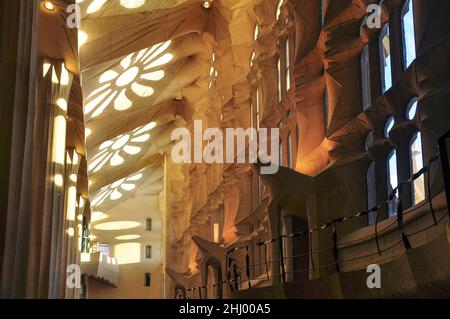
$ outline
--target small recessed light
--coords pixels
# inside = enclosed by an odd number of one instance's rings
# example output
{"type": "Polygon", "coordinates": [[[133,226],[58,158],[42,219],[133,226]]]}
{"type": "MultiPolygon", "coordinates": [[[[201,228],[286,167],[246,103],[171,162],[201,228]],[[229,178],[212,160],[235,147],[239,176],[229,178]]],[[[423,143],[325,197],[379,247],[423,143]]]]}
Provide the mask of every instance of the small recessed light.
{"type": "Polygon", "coordinates": [[[46,10],[51,11],[55,11],[56,8],[54,4],[50,1],[44,1],[43,4],[43,6],[46,10]]]}
{"type": "Polygon", "coordinates": [[[212,7],[212,5],[211,1],[204,1],[202,5],[204,7],[202,8],[208,9],[212,7]]]}

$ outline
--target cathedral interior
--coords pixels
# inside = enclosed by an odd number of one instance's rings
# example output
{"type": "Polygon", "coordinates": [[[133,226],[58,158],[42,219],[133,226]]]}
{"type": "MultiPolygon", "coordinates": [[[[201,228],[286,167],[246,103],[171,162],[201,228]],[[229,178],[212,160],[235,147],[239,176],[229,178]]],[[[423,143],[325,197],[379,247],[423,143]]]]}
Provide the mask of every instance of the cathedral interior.
{"type": "Polygon", "coordinates": [[[448,204],[450,199],[450,0],[17,0],[0,2],[0,297],[39,299],[138,299],[357,298],[450,298],[450,229],[448,204]],[[268,132],[273,161],[264,160],[263,151],[250,160],[255,133],[268,132]],[[239,153],[239,134],[226,141],[227,160],[218,146],[226,131],[240,128],[245,132],[239,153]],[[263,169],[275,163],[277,171],[265,174],[263,169]],[[207,136],[196,136],[198,122],[207,136]],[[178,145],[183,161],[173,154],[178,145]]]}

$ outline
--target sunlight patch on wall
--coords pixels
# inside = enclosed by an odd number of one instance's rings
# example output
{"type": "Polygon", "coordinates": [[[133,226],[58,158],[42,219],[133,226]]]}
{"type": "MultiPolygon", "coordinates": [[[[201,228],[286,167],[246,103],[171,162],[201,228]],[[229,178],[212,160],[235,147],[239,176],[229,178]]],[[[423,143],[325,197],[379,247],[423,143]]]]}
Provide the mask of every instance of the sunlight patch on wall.
{"type": "MultiPolygon", "coordinates": [[[[120,0],[119,2],[122,7],[128,9],[136,9],[142,7],[146,2],[146,0],[120,0]]],[[[92,14],[101,10],[103,7],[108,1],[109,0],[92,0],[92,1],[88,7],[86,12],[89,14],[92,14]]],[[[85,0],[81,1],[77,1],[77,3],[81,3],[85,0]]]]}
{"type": "Polygon", "coordinates": [[[114,221],[112,222],[107,222],[99,224],[93,227],[96,229],[99,230],[111,231],[131,229],[140,226],[140,222],[130,221],[114,221]]]}
{"type": "Polygon", "coordinates": [[[156,92],[150,83],[161,81],[165,76],[165,71],[159,68],[172,61],[173,57],[172,53],[166,53],[171,44],[171,40],[131,54],[122,59],[117,67],[106,71],[100,75],[98,81],[99,87],[90,93],[85,101],[84,113],[92,118],[96,117],[103,113],[112,104],[115,110],[122,111],[132,108],[134,99],[150,97],[156,92]]]}
{"type": "Polygon", "coordinates": [[[128,9],[135,9],[141,7],[145,4],[146,0],[120,0],[120,4],[124,7],[128,9]]]}
{"type": "Polygon", "coordinates": [[[150,131],[157,126],[155,122],[151,122],[146,125],[137,128],[130,132],[131,133],[122,134],[111,140],[103,142],[98,148],[98,152],[90,159],[88,168],[89,172],[97,172],[100,170],[109,162],[110,166],[114,167],[123,164],[126,156],[135,155],[139,154],[142,150],[142,144],[150,140],[150,131]]]}
{"type": "Polygon", "coordinates": [[[125,264],[138,263],[140,262],[140,255],[141,245],[138,243],[122,243],[114,246],[114,257],[116,258],[119,265],[125,264]]]}
{"type": "Polygon", "coordinates": [[[103,220],[109,217],[108,215],[98,211],[94,211],[91,215],[91,222],[95,222],[103,220]]]}
{"type": "Polygon", "coordinates": [[[131,235],[124,235],[118,236],[114,239],[119,240],[133,240],[137,239],[141,237],[140,235],[133,235],[129,234],[131,235]]]}

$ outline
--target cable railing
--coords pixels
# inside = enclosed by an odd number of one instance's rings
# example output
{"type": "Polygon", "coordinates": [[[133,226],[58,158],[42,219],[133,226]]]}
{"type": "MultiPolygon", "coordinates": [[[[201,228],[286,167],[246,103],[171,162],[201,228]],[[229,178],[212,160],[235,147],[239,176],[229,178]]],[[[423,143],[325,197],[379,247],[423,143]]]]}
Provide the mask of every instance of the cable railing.
{"type": "Polygon", "coordinates": [[[430,180],[430,168],[440,157],[439,153],[428,161],[427,165],[409,178],[399,183],[389,194],[388,198],[370,209],[359,212],[350,216],[335,218],[317,227],[287,234],[283,234],[275,238],[254,243],[246,243],[231,249],[225,254],[226,262],[226,279],[220,282],[186,289],[187,292],[191,292],[193,298],[202,296],[202,290],[218,289],[220,297],[224,284],[232,291],[240,290],[246,282],[248,288],[252,288],[252,282],[263,280],[269,280],[275,277],[285,283],[287,276],[318,270],[336,267],[337,272],[341,272],[341,265],[377,255],[381,256],[402,244],[406,250],[412,248],[409,238],[437,226],[449,216],[448,208],[441,217],[436,213],[432,201],[444,191],[445,186],[432,198],[430,180]],[[344,243],[338,242],[337,225],[351,220],[355,218],[367,216],[372,213],[376,214],[373,233],[362,238],[344,243]],[[395,200],[397,211],[396,217],[391,223],[383,228],[381,234],[390,231],[396,224],[402,238],[389,246],[382,249],[380,245],[379,212],[395,200]],[[427,172],[427,199],[407,212],[404,212],[402,199],[403,191],[409,185],[419,178],[427,172]],[[431,225],[409,234],[405,232],[404,223],[404,216],[415,212],[426,205],[430,205],[430,213],[433,221],[431,225]],[[342,259],[338,254],[341,249],[369,240],[375,240],[376,246],[375,251],[365,254],[342,259]],[[284,249],[283,240],[292,239],[309,236],[309,251],[291,256],[284,256],[284,249]],[[315,250],[311,246],[311,237],[314,232],[321,232],[331,228],[331,246],[315,250]],[[249,249],[264,247],[264,261],[257,263],[250,263],[249,249]],[[332,250],[333,261],[316,268],[314,256],[332,250]],[[297,267],[287,264],[301,258],[307,258],[304,262],[311,266],[303,269],[289,269],[297,267]],[[230,255],[244,249],[244,266],[238,265],[238,260],[230,255]],[[268,245],[272,245],[271,249],[278,249],[279,259],[268,260],[268,245]],[[280,266],[279,272],[274,275],[271,270],[280,266]],[[278,247],[273,247],[274,243],[278,243],[278,247]],[[256,266],[259,270],[255,271],[256,266]]]}

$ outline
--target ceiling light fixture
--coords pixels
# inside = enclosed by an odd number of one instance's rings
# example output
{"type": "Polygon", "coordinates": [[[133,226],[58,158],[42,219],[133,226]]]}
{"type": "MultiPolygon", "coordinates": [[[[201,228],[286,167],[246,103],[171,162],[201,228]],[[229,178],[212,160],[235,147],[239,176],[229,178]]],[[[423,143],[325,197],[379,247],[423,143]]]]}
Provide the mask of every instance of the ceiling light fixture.
{"type": "Polygon", "coordinates": [[[210,9],[212,6],[212,1],[204,1],[202,5],[204,9],[205,8],[206,9],[210,9]]]}
{"type": "Polygon", "coordinates": [[[56,10],[56,6],[50,1],[43,1],[42,4],[43,7],[46,11],[50,12],[54,12],[56,10]]]}

